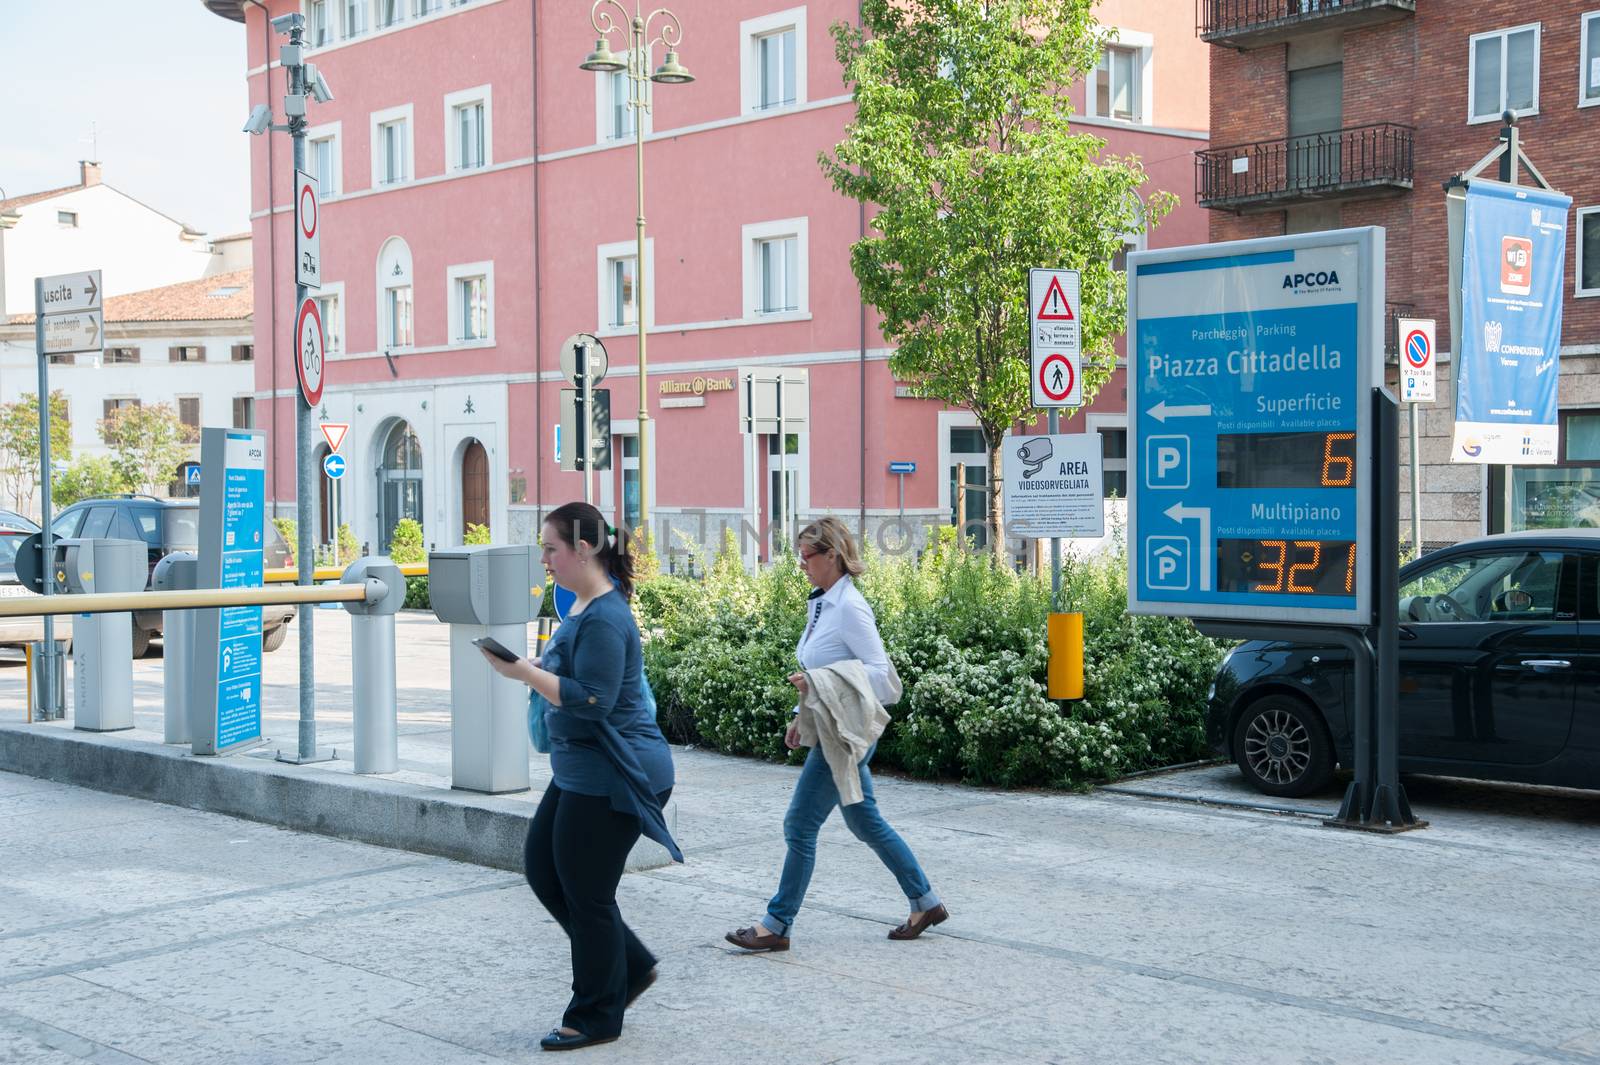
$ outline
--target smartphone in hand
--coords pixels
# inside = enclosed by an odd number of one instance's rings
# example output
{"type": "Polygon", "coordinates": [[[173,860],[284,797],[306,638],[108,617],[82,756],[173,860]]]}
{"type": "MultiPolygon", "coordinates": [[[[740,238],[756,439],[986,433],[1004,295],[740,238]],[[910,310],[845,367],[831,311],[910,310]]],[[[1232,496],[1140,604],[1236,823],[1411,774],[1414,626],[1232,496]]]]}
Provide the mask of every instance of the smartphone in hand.
{"type": "Polygon", "coordinates": [[[511,663],[519,661],[521,657],[491,637],[485,636],[472,641],[474,645],[502,660],[511,663]]]}

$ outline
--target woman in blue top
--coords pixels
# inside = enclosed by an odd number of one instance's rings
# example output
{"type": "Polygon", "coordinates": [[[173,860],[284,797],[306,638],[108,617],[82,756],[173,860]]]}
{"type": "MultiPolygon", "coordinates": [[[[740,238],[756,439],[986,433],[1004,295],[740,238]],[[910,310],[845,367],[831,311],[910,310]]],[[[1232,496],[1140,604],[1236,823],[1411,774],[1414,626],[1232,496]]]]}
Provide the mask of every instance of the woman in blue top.
{"type": "Polygon", "coordinates": [[[574,992],[561,1024],[540,1041],[545,1050],[566,1050],[615,1040],[620,1035],[625,1008],[655,980],[656,959],[622,920],[615,896],[626,858],[643,831],[662,842],[680,860],[660,814],[674,784],[673,762],[642,680],[640,637],[628,601],[633,589],[632,561],[595,507],[575,501],[553,511],[542,528],[543,564],[551,578],[577,595],[576,603],[538,661],[506,662],[484,653],[497,672],[525,683],[546,700],[552,778],[530,826],[525,847],[525,872],[537,898],[570,936],[574,992]]]}

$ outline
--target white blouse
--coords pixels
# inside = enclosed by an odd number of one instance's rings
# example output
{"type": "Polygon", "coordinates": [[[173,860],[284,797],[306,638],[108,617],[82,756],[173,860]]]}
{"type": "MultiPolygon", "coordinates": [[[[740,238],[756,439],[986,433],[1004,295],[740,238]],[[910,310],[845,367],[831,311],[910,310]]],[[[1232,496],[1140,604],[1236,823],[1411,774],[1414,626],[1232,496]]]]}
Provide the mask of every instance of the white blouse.
{"type": "Polygon", "coordinates": [[[804,669],[810,670],[851,659],[859,660],[864,667],[876,696],[885,704],[895,697],[890,680],[890,665],[870,606],[846,573],[825,593],[809,599],[807,603],[807,625],[797,647],[797,654],[804,669]]]}

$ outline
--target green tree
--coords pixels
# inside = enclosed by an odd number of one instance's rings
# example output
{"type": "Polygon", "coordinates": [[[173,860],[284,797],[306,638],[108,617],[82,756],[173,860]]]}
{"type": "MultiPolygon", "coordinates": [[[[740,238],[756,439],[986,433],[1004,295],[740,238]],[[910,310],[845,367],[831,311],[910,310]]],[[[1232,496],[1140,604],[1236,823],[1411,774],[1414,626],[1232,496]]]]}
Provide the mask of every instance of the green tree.
{"type": "Polygon", "coordinates": [[[403,565],[427,561],[427,552],[424,544],[423,527],[412,518],[402,518],[396,524],[392,533],[388,555],[393,562],[403,565]]]}
{"type": "Polygon", "coordinates": [[[114,411],[99,426],[102,439],[112,452],[112,461],[133,491],[156,494],[166,488],[179,466],[190,457],[191,446],[199,437],[193,427],[185,425],[169,405],[157,404],[150,406],[127,406],[114,411]]]}
{"type": "MultiPolygon", "coordinates": [[[[16,510],[22,511],[31,502],[39,482],[40,454],[39,409],[37,393],[23,393],[18,401],[0,406],[0,485],[16,510]]],[[[64,462],[71,458],[71,427],[65,394],[58,390],[50,392],[51,456],[53,462],[64,462]]]]}
{"type": "Polygon", "coordinates": [[[1000,447],[1003,434],[1021,419],[1037,420],[1030,401],[1028,271],[1035,266],[1080,269],[1083,399],[1087,404],[1115,369],[1114,338],[1124,330],[1126,302],[1123,275],[1112,265],[1128,237],[1153,224],[1176,203],[1169,193],[1139,194],[1147,178],[1138,160],[1107,155],[1103,140],[1071,130],[1068,88],[1094,67],[1105,37],[1086,0],[863,0],[860,26],[834,24],[835,51],[855,96],[856,114],[842,141],[819,161],[838,191],[870,207],[869,234],[851,247],[851,265],[865,299],[880,312],[884,336],[896,347],[890,369],[919,394],[971,409],[983,430],[989,457],[991,543],[997,556],[1004,552],[1000,447]]]}
{"type": "Polygon", "coordinates": [[[111,457],[100,455],[88,455],[76,458],[63,473],[52,480],[52,504],[57,507],[65,507],[84,499],[101,498],[127,492],[129,488],[111,457]]]}

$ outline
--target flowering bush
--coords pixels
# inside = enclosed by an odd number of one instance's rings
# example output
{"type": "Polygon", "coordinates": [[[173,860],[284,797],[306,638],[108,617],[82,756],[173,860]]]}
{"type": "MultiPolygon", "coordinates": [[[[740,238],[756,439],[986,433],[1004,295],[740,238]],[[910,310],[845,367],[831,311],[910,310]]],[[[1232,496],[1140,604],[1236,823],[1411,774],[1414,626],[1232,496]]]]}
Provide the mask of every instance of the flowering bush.
{"type": "MultiPolygon", "coordinates": [[[[1047,697],[1049,588],[1044,581],[994,566],[989,557],[959,550],[952,530],[944,529],[917,560],[882,558],[866,551],[867,571],[857,582],[872,607],[905,691],[878,749],[877,762],[928,778],[957,778],[984,785],[1078,787],[1127,772],[1194,758],[1204,752],[1204,699],[1222,651],[1184,619],[1129,616],[1126,612],[1126,559],[1120,552],[1068,566],[1062,597],[1085,616],[1085,699],[1061,705],[1047,697]]],[[[645,666],[657,698],[662,727],[673,742],[700,743],[723,751],[796,761],[804,754],[786,751],[781,738],[797,696],[785,676],[799,668],[794,651],[804,625],[807,585],[792,556],[784,555],[755,574],[746,573],[729,534],[715,560],[696,559],[703,580],[655,575],[641,583],[634,602],[645,638],[645,666]]]]}

